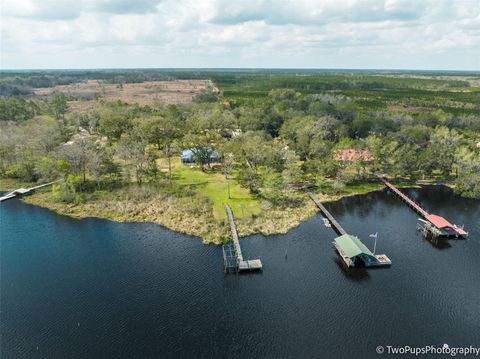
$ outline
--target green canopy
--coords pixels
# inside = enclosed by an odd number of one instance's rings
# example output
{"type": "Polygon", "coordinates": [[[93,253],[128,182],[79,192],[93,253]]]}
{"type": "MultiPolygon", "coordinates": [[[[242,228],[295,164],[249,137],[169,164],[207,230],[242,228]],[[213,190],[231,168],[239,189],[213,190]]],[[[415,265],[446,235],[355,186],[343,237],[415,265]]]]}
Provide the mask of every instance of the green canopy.
{"type": "Polygon", "coordinates": [[[349,234],[345,234],[335,239],[336,244],[338,245],[349,258],[353,258],[359,255],[364,254],[370,256],[374,256],[372,252],[362,243],[358,237],[349,234]]]}

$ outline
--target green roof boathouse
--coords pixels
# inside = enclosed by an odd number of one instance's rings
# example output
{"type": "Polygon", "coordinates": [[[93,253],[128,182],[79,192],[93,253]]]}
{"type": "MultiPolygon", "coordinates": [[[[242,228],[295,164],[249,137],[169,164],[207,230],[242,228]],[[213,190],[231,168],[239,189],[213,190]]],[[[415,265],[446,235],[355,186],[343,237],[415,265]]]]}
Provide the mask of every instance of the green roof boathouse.
{"type": "Polygon", "coordinates": [[[337,251],[344,262],[349,267],[370,267],[387,266],[391,265],[391,261],[385,254],[375,255],[362,243],[358,237],[348,234],[344,234],[334,239],[333,243],[337,251]]]}

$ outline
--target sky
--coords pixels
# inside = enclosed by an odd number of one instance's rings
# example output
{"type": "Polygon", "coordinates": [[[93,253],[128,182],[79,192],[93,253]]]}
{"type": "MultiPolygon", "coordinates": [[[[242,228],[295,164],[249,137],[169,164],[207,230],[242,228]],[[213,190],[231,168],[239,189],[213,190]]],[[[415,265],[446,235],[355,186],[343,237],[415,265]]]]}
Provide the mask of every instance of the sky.
{"type": "Polygon", "coordinates": [[[381,69],[480,70],[480,0],[215,0],[1,0],[0,23],[0,69],[101,68],[323,68],[381,69]]]}

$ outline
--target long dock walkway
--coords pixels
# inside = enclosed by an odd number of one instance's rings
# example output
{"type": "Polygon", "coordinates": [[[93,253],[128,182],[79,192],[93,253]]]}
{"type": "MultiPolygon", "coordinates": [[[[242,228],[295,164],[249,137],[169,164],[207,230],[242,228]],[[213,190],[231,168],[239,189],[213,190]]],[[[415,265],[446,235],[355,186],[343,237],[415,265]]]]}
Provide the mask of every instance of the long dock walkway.
{"type": "Polygon", "coordinates": [[[20,188],[12,191],[0,197],[0,202],[6,201],[6,200],[14,198],[18,195],[28,195],[35,191],[36,190],[53,184],[62,180],[56,180],[58,181],[54,181],[47,183],[35,186],[27,189],[25,188],[20,188]]]}
{"type": "Polygon", "coordinates": [[[312,200],[327,218],[337,233],[341,235],[347,234],[347,233],[330,213],[316,197],[310,192],[307,193],[312,200]]]}
{"type": "Polygon", "coordinates": [[[413,209],[423,217],[426,218],[429,216],[429,213],[422,208],[416,203],[404,194],[393,185],[383,178],[379,179],[390,189],[396,194],[413,209]]]}
{"type": "Polygon", "coordinates": [[[469,235],[463,228],[451,223],[441,216],[429,213],[395,187],[394,185],[389,182],[384,178],[380,177],[380,180],[414,210],[425,219],[420,221],[426,224],[422,228],[425,234],[431,234],[436,237],[458,237],[465,238],[469,235]]]}
{"type": "Polygon", "coordinates": [[[233,249],[231,244],[227,244],[223,246],[223,252],[225,271],[228,271],[229,268],[234,268],[237,272],[246,271],[262,270],[262,263],[260,259],[244,260],[240,245],[237,231],[232,211],[226,203],[224,206],[226,211],[229,222],[232,237],[233,249]]]}

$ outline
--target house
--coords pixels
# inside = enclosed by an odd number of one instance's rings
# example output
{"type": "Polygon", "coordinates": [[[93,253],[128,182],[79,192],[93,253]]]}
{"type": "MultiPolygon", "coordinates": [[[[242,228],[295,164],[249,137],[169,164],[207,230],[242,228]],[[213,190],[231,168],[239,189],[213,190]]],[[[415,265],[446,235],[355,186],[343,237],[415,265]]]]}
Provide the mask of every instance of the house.
{"type": "Polygon", "coordinates": [[[208,163],[221,162],[221,158],[217,151],[212,148],[208,147],[202,148],[197,147],[195,148],[187,149],[182,151],[181,156],[181,162],[184,164],[193,164],[197,162],[208,163]]]}
{"type": "Polygon", "coordinates": [[[344,149],[338,151],[335,156],[335,160],[344,163],[353,162],[355,161],[370,162],[374,160],[374,157],[370,152],[366,150],[348,149],[344,149]]]}

